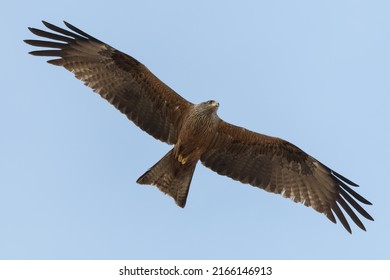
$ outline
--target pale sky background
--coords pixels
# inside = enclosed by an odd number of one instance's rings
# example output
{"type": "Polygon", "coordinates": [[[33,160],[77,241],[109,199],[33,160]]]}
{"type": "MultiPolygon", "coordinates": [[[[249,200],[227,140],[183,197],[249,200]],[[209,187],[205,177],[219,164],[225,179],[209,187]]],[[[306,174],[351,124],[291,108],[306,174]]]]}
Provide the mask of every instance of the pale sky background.
{"type": "Polygon", "coordinates": [[[3,4],[0,14],[1,43],[0,166],[0,259],[390,259],[390,209],[389,161],[390,153],[390,1],[219,1],[190,1],[9,1],[3,4]],[[161,158],[171,147],[153,139],[65,70],[45,63],[46,59],[27,55],[34,48],[23,43],[23,39],[36,38],[28,31],[27,26],[42,28],[41,19],[60,25],[64,19],[94,36],[140,60],[161,79],[187,99],[196,103],[211,99],[220,101],[219,116],[229,122],[266,134],[285,138],[338,172],[360,185],[358,192],[372,202],[373,206],[364,207],[377,221],[364,221],[367,233],[352,224],[353,235],[348,234],[340,224],[335,225],[313,210],[281,197],[218,175],[199,163],[195,172],[186,208],[182,209],[155,187],[136,185],[136,179],[161,158]]]}

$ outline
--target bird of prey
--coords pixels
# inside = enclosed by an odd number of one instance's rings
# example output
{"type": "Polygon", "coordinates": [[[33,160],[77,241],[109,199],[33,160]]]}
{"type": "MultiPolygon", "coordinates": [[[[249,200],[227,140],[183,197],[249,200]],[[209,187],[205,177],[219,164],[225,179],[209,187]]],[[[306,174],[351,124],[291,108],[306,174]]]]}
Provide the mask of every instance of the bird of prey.
{"type": "Polygon", "coordinates": [[[29,52],[33,55],[55,57],[47,63],[64,67],[119,110],[138,126],[155,138],[174,146],[169,152],[136,181],[140,184],[155,185],[163,192],[171,196],[180,208],[185,206],[191,181],[198,161],[217,173],[273,193],[279,194],[310,207],[326,216],[331,222],[336,223],[335,215],[350,234],[351,228],[344,214],[345,212],[359,228],[366,230],[355,211],[369,220],[374,220],[359,203],[371,205],[371,203],[352,189],[358,185],[332,170],[296,146],[282,139],[261,134],[231,124],[220,119],[217,114],[219,103],[211,100],[197,104],[193,104],[182,97],[160,80],[139,61],[101,41],[66,22],[67,30],[44,21],[42,22],[51,32],[29,27],[32,33],[47,40],[25,40],[26,43],[44,49],[29,52]]]}

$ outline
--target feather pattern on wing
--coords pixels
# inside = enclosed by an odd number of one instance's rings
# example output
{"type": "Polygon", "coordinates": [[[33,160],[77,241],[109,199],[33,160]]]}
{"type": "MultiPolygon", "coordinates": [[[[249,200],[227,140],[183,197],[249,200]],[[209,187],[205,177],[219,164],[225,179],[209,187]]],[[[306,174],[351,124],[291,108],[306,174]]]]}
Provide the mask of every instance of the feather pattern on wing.
{"type": "Polygon", "coordinates": [[[324,165],[294,145],[284,140],[256,133],[243,128],[232,125],[221,120],[213,141],[206,152],[200,157],[203,164],[219,174],[230,177],[243,183],[247,183],[273,193],[279,194],[310,207],[326,215],[332,222],[336,223],[335,214],[347,230],[351,233],[351,229],[342,211],[340,206],[361,229],[365,230],[364,225],[356,215],[349,204],[366,219],[374,220],[356,201],[366,204],[372,204],[359,195],[347,185],[356,186],[357,185],[324,165]]]}
{"type": "Polygon", "coordinates": [[[137,125],[157,139],[172,144],[176,143],[181,118],[192,104],[179,95],[161,81],[142,64],[131,56],[117,50],[66,22],[64,23],[71,31],[60,28],[47,22],[43,22],[45,26],[56,33],[30,28],[31,32],[41,37],[50,39],[55,41],[33,40],[25,40],[25,42],[33,46],[49,48],[30,52],[32,55],[60,57],[47,61],[52,64],[65,67],[69,71],[73,72],[75,76],[113,105],[137,125]]]}

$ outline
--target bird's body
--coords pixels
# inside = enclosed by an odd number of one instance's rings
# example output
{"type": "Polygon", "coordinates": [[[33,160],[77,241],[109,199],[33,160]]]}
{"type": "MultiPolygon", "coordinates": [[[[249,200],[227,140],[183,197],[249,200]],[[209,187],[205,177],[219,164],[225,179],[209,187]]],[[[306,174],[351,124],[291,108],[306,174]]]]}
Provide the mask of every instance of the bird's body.
{"type": "Polygon", "coordinates": [[[370,220],[374,219],[357,203],[372,204],[349,187],[357,185],[329,168],[294,145],[282,139],[263,135],[228,123],[219,118],[217,114],[219,103],[212,100],[197,104],[193,104],[182,97],[161,81],[141,63],[134,58],[125,54],[69,24],[65,23],[70,31],[45,22],[45,26],[56,33],[30,28],[34,34],[52,40],[24,40],[28,44],[49,49],[29,52],[34,55],[58,57],[47,62],[64,67],[114,106],[142,129],[157,139],[174,146],[165,156],[136,181],[139,183],[155,185],[162,191],[173,197],[179,206],[185,206],[191,181],[196,165],[200,161],[207,167],[218,173],[234,179],[292,199],[325,214],[332,222],[336,222],[334,213],[347,230],[351,232],[350,226],[341,209],[364,231],[364,226],[353,210],[370,220]]]}
{"type": "Polygon", "coordinates": [[[160,161],[137,180],[137,183],[155,185],[164,192],[172,196],[180,207],[184,207],[186,202],[187,197],[192,177],[197,163],[201,157],[208,149],[212,143],[219,121],[216,111],[219,104],[213,100],[194,105],[187,113],[187,115],[183,115],[180,123],[180,127],[177,141],[173,149],[166,155],[160,161]]]}
{"type": "Polygon", "coordinates": [[[195,105],[188,113],[188,117],[184,118],[182,125],[179,131],[177,142],[174,149],[176,157],[184,164],[187,162],[197,162],[205,151],[207,151],[208,147],[212,141],[218,125],[219,119],[216,113],[218,105],[215,101],[208,101],[195,105]],[[202,134],[202,138],[198,136],[202,134]]]}

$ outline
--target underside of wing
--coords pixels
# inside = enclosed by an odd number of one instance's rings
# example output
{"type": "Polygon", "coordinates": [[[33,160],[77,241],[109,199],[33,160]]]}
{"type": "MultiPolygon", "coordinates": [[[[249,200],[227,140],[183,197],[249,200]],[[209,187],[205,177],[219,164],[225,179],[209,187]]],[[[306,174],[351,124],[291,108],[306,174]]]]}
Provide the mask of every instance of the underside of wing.
{"type": "Polygon", "coordinates": [[[55,65],[64,67],[118,109],[142,129],[157,139],[172,144],[176,144],[178,129],[181,118],[192,104],[179,95],[161,81],[142,64],[134,58],[119,51],[66,22],[69,31],[46,22],[42,23],[54,33],[33,28],[29,28],[32,33],[49,40],[24,40],[28,44],[39,47],[43,47],[45,49],[30,52],[31,55],[56,57],[48,62],[55,65]]]}
{"type": "Polygon", "coordinates": [[[364,230],[366,228],[355,213],[355,211],[370,220],[374,219],[357,203],[372,204],[354,191],[350,186],[357,187],[357,185],[324,165],[294,145],[284,140],[256,133],[221,121],[213,142],[210,148],[201,158],[203,164],[219,174],[227,176],[237,180],[292,199],[325,214],[332,222],[336,223],[335,214],[347,231],[352,232],[341,208],[352,219],[354,223],[364,230]]]}

